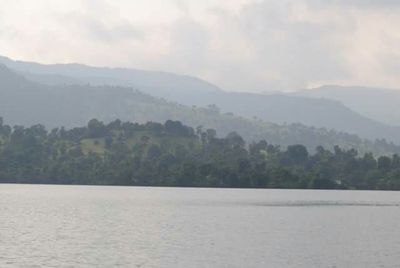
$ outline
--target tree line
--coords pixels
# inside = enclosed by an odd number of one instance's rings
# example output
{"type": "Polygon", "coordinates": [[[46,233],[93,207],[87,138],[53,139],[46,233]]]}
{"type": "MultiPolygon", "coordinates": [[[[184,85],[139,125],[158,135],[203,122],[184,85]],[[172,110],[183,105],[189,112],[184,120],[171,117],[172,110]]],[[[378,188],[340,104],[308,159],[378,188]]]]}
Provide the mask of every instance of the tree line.
{"type": "Polygon", "coordinates": [[[89,121],[86,126],[72,129],[58,128],[48,131],[41,124],[29,127],[5,125],[0,117],[0,183],[38,183],[61,184],[157,186],[269,188],[328,189],[369,189],[400,190],[400,155],[374,157],[371,153],[361,155],[354,149],[343,149],[336,145],[332,151],[319,146],[311,154],[304,145],[297,144],[282,148],[263,140],[247,144],[239,134],[232,132],[224,137],[218,137],[215,130],[198,127],[194,129],[184,125],[180,122],[168,120],[164,124],[152,122],[141,124],[116,120],[107,124],[95,119],[89,121]]]}

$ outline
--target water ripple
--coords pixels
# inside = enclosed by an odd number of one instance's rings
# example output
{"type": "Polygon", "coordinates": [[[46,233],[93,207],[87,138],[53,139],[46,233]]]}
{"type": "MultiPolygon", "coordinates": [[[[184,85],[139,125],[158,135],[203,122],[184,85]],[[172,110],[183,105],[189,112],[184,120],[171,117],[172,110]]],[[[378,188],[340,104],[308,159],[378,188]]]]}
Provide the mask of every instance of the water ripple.
{"type": "Polygon", "coordinates": [[[346,207],[347,206],[374,207],[400,207],[400,203],[395,203],[373,202],[353,202],[343,201],[327,201],[316,201],[281,201],[265,202],[251,203],[250,205],[270,207],[308,207],[329,206],[327,207],[336,206],[342,206],[346,207]]]}

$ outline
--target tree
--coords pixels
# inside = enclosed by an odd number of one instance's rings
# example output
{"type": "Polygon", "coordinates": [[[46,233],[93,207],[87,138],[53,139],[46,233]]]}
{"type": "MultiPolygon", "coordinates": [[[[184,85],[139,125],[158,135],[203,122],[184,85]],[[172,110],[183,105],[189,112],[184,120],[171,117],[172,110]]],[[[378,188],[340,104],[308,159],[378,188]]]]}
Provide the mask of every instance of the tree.
{"type": "Polygon", "coordinates": [[[165,129],[167,133],[174,135],[184,136],[186,137],[193,136],[194,134],[194,130],[191,128],[184,126],[180,121],[176,121],[168,120],[165,123],[165,129]]]}
{"type": "Polygon", "coordinates": [[[113,140],[112,136],[107,136],[104,141],[105,143],[105,147],[106,149],[110,149],[113,142],[113,140]]]}
{"type": "Polygon", "coordinates": [[[389,170],[391,167],[391,163],[392,161],[390,157],[384,156],[382,156],[378,158],[378,168],[382,170],[389,170]]]}
{"type": "Polygon", "coordinates": [[[301,145],[289,145],[285,154],[286,158],[287,159],[289,163],[297,164],[301,164],[306,162],[308,159],[309,154],[305,146],[301,145]]]}
{"type": "Polygon", "coordinates": [[[90,120],[87,126],[87,137],[90,138],[98,138],[103,137],[108,134],[108,131],[106,126],[101,122],[96,119],[91,119],[93,120],[90,120]]]}
{"type": "Polygon", "coordinates": [[[150,137],[146,135],[143,135],[140,139],[140,140],[143,144],[147,144],[150,140],[150,137]]]}
{"type": "Polygon", "coordinates": [[[154,144],[155,145],[152,145],[148,148],[147,153],[147,157],[151,159],[158,159],[162,154],[162,152],[159,146],[154,144]]]}
{"type": "Polygon", "coordinates": [[[216,130],[214,129],[208,129],[206,130],[207,138],[209,141],[216,138],[217,134],[216,130]]]}
{"type": "Polygon", "coordinates": [[[242,137],[236,132],[230,132],[226,137],[226,139],[229,145],[234,146],[232,147],[236,147],[243,148],[245,144],[245,143],[242,137]]]}
{"type": "Polygon", "coordinates": [[[284,150],[265,141],[254,142],[247,146],[242,137],[235,132],[230,133],[224,138],[218,138],[214,130],[199,131],[195,134],[192,129],[176,121],[167,121],[165,125],[149,122],[145,124],[113,122],[104,127],[103,122],[93,119],[85,127],[53,129],[50,133],[40,124],[30,127],[16,126],[12,128],[2,123],[0,137],[0,182],[91,184],[174,186],[236,187],[305,188],[328,189],[342,188],[359,189],[400,189],[400,157],[396,155],[375,157],[370,152],[358,157],[357,150],[335,147],[333,152],[318,146],[315,153],[310,155],[305,146],[298,144],[289,146],[284,150]],[[93,150],[87,149],[93,142],[97,144],[93,150]],[[87,144],[88,134],[93,140],[87,144]]]}
{"type": "Polygon", "coordinates": [[[400,169],[400,156],[396,154],[394,156],[393,154],[392,167],[395,169],[400,169]]]}

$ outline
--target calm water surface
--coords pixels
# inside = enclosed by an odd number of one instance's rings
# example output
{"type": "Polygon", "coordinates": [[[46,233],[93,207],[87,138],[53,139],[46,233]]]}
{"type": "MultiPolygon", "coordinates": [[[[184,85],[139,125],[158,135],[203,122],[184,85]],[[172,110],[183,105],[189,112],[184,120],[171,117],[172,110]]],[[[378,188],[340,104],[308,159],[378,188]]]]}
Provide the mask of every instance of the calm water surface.
{"type": "Polygon", "coordinates": [[[198,189],[113,187],[21,185],[0,185],[0,267],[205,267],[358,267],[400,267],[400,193],[392,192],[271,190],[198,189]]]}

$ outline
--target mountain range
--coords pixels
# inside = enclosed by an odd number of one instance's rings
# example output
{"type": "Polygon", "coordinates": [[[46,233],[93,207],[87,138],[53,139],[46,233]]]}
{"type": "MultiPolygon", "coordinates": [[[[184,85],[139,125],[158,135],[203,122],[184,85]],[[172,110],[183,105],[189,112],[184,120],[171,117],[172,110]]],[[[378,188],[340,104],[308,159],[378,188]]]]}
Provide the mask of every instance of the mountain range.
{"type": "Polygon", "coordinates": [[[81,125],[94,117],[107,122],[117,119],[141,122],[153,121],[162,122],[169,119],[178,120],[193,127],[215,128],[222,136],[237,130],[248,142],[265,139],[272,143],[286,146],[291,144],[302,143],[312,150],[319,145],[332,149],[336,144],[346,148],[356,148],[361,152],[373,151],[377,154],[396,153],[398,148],[389,142],[381,141],[374,142],[373,138],[384,138],[395,141],[397,128],[369,119],[354,112],[339,102],[308,97],[288,96],[281,94],[274,95],[226,92],[211,84],[196,78],[166,73],[91,67],[80,65],[45,65],[12,61],[6,58],[1,58],[1,62],[9,64],[0,66],[0,115],[10,124],[30,125],[40,123],[50,128],[63,126],[71,128],[81,125]],[[366,132],[359,137],[347,129],[351,127],[351,123],[364,126],[366,132]],[[381,129],[382,134],[374,132],[368,133],[368,128],[373,130],[381,129]],[[144,74],[130,77],[131,72],[144,74]],[[314,123],[327,120],[327,125],[314,123]],[[128,85],[138,80],[134,87],[128,85]],[[389,139],[389,134],[393,134],[393,139],[389,139]],[[179,91],[187,93],[179,95],[179,91]],[[121,78],[124,73],[126,80],[121,78]],[[144,86],[138,90],[139,85],[144,86]],[[206,105],[212,103],[218,105],[206,105]]]}
{"type": "Polygon", "coordinates": [[[80,64],[60,64],[48,65],[29,62],[15,61],[5,57],[0,57],[0,62],[30,80],[43,84],[52,85],[81,85],[130,87],[150,95],[188,106],[196,106],[205,107],[209,105],[215,105],[224,113],[230,112],[249,119],[255,118],[278,124],[287,124],[298,123],[319,128],[331,129],[357,135],[367,139],[384,139],[400,144],[400,112],[396,112],[394,108],[400,103],[400,95],[395,91],[375,89],[326,87],[314,90],[302,91],[295,94],[276,93],[272,94],[261,94],[238,92],[227,92],[208,82],[194,77],[177,75],[173,73],[146,71],[132,69],[97,67],[92,67],[80,64]]]}

